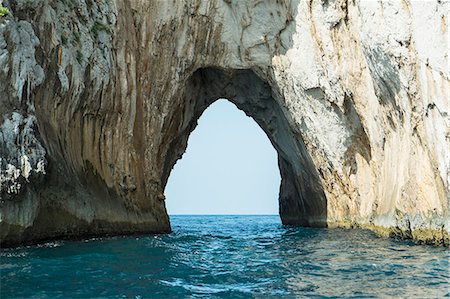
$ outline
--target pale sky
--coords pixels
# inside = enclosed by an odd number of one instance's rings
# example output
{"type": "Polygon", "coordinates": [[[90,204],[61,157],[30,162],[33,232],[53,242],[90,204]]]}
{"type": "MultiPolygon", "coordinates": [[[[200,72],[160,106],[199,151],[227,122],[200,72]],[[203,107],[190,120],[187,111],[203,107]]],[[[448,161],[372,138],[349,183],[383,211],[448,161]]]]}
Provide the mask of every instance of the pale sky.
{"type": "Polygon", "coordinates": [[[278,197],[280,182],[280,176],[277,161],[277,154],[266,135],[253,119],[247,116],[229,101],[222,99],[217,101],[208,108],[200,118],[198,126],[189,137],[187,150],[182,159],[177,162],[171,174],[165,191],[167,208],[170,214],[278,214],[278,197]]]}

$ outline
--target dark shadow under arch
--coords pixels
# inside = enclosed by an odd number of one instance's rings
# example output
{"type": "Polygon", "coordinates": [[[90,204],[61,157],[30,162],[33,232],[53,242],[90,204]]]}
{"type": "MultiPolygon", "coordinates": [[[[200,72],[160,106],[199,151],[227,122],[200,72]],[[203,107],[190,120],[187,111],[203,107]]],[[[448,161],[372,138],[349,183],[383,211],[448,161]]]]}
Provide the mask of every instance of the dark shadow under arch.
{"type": "Polygon", "coordinates": [[[281,183],[279,197],[279,212],[283,224],[307,226],[326,226],[327,220],[327,203],[317,170],[301,138],[291,128],[288,120],[279,103],[274,97],[271,87],[251,70],[225,70],[214,68],[204,68],[196,71],[187,81],[172,115],[168,116],[163,129],[166,133],[161,150],[166,153],[161,161],[163,170],[162,185],[164,189],[170,173],[177,160],[180,159],[186,149],[188,137],[197,125],[197,121],[208,106],[220,98],[228,99],[249,116],[253,118],[266,134],[277,152],[281,178],[281,183]]]}

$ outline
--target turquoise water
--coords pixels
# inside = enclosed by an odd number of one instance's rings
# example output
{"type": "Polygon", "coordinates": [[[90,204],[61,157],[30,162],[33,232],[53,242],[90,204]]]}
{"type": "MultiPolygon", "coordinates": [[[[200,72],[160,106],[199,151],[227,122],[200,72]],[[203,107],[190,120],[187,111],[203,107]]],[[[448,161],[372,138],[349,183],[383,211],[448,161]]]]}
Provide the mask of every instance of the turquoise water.
{"type": "Polygon", "coordinates": [[[378,238],[370,232],[362,230],[321,229],[282,227],[278,216],[171,216],[174,233],[167,235],[111,238],[80,241],[59,241],[37,246],[1,250],[1,298],[209,298],[267,298],[352,298],[440,298],[450,296],[449,251],[442,247],[418,246],[406,241],[378,238]]]}

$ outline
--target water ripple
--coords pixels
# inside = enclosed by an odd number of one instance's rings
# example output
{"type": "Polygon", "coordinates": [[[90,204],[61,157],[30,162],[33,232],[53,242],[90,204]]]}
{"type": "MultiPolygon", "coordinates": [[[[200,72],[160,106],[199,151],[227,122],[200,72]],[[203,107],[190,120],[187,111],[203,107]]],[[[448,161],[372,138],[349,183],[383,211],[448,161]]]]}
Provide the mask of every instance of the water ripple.
{"type": "Polygon", "coordinates": [[[277,216],[173,216],[172,220],[174,232],[168,235],[91,239],[80,242],[52,242],[37,246],[0,250],[1,298],[241,298],[256,297],[289,298],[298,297],[321,298],[436,298],[449,297],[450,268],[449,251],[441,247],[417,246],[405,241],[377,238],[370,232],[362,230],[321,229],[285,227],[281,225],[277,216]]]}

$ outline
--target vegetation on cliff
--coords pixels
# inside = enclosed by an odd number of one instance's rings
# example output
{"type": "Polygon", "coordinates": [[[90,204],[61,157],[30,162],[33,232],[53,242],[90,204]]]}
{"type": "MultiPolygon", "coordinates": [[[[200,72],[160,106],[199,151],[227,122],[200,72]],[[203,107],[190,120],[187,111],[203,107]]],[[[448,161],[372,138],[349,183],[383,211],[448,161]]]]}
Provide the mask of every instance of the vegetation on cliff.
{"type": "Polygon", "coordinates": [[[9,11],[8,8],[4,7],[1,3],[0,6],[0,18],[6,16],[8,13],[9,15],[9,11]]]}

